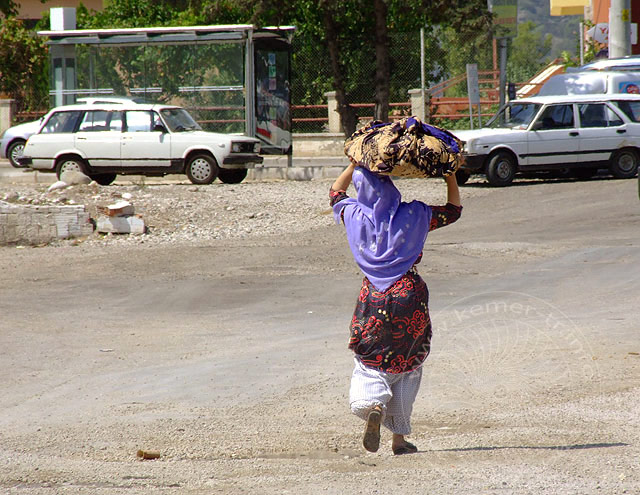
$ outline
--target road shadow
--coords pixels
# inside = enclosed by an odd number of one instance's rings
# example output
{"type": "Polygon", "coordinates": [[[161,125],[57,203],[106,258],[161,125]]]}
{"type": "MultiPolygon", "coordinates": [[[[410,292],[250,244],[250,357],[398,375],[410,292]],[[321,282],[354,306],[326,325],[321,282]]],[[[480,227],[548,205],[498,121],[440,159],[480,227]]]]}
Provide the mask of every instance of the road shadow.
{"type": "Polygon", "coordinates": [[[487,451],[510,450],[519,450],[523,449],[528,450],[583,450],[630,446],[630,444],[622,442],[615,442],[611,443],[596,443],[584,444],[541,446],[481,446],[460,448],[438,449],[420,451],[417,453],[448,452],[464,452],[487,451]]]}
{"type": "MultiPolygon", "coordinates": [[[[530,186],[538,184],[542,184],[559,183],[557,184],[567,183],[603,181],[608,181],[629,180],[627,179],[619,179],[609,175],[604,175],[587,178],[559,177],[517,177],[512,183],[505,187],[515,187],[530,186]]],[[[481,180],[477,182],[469,182],[459,187],[464,188],[484,188],[499,189],[500,187],[490,185],[486,180],[479,179],[481,180]]]]}

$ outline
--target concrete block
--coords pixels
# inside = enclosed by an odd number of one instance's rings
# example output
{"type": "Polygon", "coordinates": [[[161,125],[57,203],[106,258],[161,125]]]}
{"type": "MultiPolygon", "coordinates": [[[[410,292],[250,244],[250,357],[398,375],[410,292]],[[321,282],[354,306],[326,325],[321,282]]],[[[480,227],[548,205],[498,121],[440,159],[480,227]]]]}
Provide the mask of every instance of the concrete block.
{"type": "Polygon", "coordinates": [[[113,233],[126,234],[130,233],[135,234],[143,234],[147,231],[143,219],[135,216],[118,216],[114,217],[102,216],[97,219],[96,231],[100,233],[113,233]]]}
{"type": "Polygon", "coordinates": [[[76,30],[76,9],[73,7],[52,7],[50,10],[50,27],[52,31],[76,30]]]}
{"type": "Polygon", "coordinates": [[[302,167],[298,168],[292,168],[286,169],[287,173],[286,177],[288,180],[305,181],[311,180],[313,177],[313,169],[309,167],[302,167]]]}
{"type": "Polygon", "coordinates": [[[7,218],[6,225],[10,226],[14,226],[18,224],[18,217],[19,217],[18,213],[14,211],[15,212],[8,213],[7,218]]]}
{"type": "Polygon", "coordinates": [[[6,226],[4,230],[4,242],[9,243],[17,242],[18,238],[17,233],[17,227],[14,225],[10,226],[6,226]]]}

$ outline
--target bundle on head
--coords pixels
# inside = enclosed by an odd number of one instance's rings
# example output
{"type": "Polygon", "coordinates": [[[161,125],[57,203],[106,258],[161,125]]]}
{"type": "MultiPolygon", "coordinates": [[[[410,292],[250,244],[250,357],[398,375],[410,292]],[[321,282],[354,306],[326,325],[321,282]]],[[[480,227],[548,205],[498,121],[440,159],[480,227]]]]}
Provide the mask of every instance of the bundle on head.
{"type": "Polygon", "coordinates": [[[439,177],[453,174],[459,167],[463,160],[461,152],[462,144],[452,133],[438,127],[424,123],[414,117],[407,117],[393,123],[383,123],[379,121],[373,121],[357,131],[345,141],[345,153],[351,160],[375,173],[404,177],[439,177]]]}

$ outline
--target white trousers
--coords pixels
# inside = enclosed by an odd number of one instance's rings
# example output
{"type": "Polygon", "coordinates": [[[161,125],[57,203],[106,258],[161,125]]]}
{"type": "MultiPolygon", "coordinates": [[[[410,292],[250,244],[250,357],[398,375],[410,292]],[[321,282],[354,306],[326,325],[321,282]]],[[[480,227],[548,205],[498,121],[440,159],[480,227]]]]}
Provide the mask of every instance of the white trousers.
{"type": "Polygon", "coordinates": [[[368,414],[372,407],[380,405],[383,411],[383,425],[395,434],[408,435],[411,431],[410,418],[414,402],[419,389],[422,375],[422,367],[407,373],[388,373],[363,365],[356,356],[350,387],[350,403],[351,411],[357,416],[366,421],[368,414]]]}

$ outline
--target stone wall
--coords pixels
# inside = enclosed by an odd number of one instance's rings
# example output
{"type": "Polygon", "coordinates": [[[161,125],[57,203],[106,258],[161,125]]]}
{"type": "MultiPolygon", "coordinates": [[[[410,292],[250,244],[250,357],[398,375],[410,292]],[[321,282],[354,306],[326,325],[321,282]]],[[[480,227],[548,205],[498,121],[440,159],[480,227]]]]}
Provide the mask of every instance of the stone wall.
{"type": "Polygon", "coordinates": [[[58,239],[87,236],[93,233],[93,225],[90,221],[90,217],[84,205],[46,206],[18,205],[0,201],[0,245],[9,244],[37,244],[46,243],[58,239]]]}
{"type": "Polygon", "coordinates": [[[14,109],[13,105],[14,101],[13,99],[0,99],[0,134],[1,134],[10,127],[12,126],[12,124],[14,113],[13,111],[14,109]]]}

